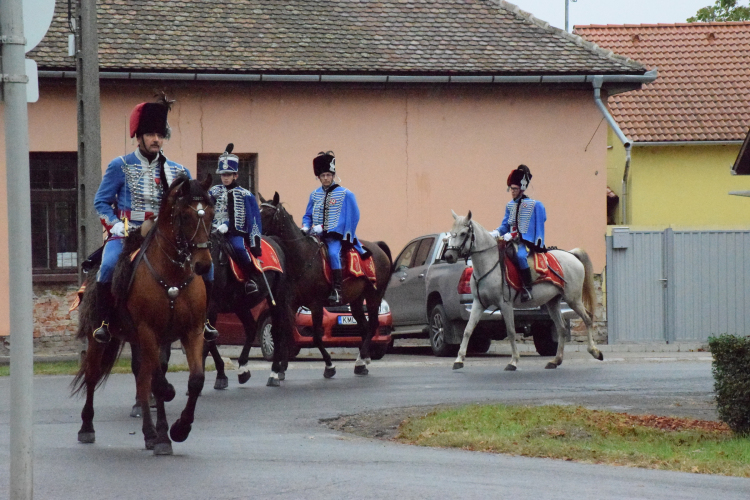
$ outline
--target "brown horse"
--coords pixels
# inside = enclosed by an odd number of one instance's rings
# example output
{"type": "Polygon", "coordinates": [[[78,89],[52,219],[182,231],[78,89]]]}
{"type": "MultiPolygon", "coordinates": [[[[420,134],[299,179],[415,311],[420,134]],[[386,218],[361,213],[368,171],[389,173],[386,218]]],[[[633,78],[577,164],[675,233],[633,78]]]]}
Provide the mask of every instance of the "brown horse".
{"type": "Polygon", "coordinates": [[[195,276],[207,272],[211,265],[209,236],[214,213],[213,202],[207,192],[211,182],[210,174],[202,183],[180,175],[169,187],[165,186],[158,219],[141,246],[137,235],[132,234],[126,242],[115,272],[113,291],[117,303],[110,327],[113,337],[108,344],[100,344],[93,340],[92,333],[101,320],[96,314],[95,273],[91,273],[81,305],[78,338],[88,339],[88,347],[81,367],[72,384],[74,395],[86,388],[86,401],[81,414],[82,426],[78,434],[78,441],[92,444],[95,440],[93,398],[95,389],[106,380],[125,342],[140,353],[140,364],[136,378],[137,389],[136,400],[141,406],[143,419],[142,428],[147,449],[153,449],[156,455],[172,455],[171,438],[179,443],[187,439],[194,417],[196,403],[204,384],[202,357],[203,345],[203,327],[206,316],[206,291],[202,280],[195,276]],[[179,339],[183,343],[189,367],[188,400],[184,410],[169,432],[164,403],[174,398],[175,390],[167,381],[160,360],[160,349],[179,339]],[[149,396],[152,392],[156,397],[157,419],[155,427],[149,409],[149,396]],[[131,252],[140,246],[140,251],[131,265],[131,252]]]}
{"type": "MultiPolygon", "coordinates": [[[[316,237],[305,235],[279,201],[279,196],[276,192],[272,201],[266,201],[260,195],[261,205],[260,209],[264,233],[276,237],[285,253],[289,282],[293,290],[292,310],[296,311],[301,305],[311,310],[313,325],[313,343],[320,351],[325,363],[324,377],[329,378],[335,376],[335,368],[327,351],[322,344],[322,329],[323,307],[327,305],[330,286],[325,277],[321,255],[321,244],[316,237]]],[[[353,278],[346,278],[342,285],[343,304],[350,304],[352,314],[358,324],[363,339],[353,373],[366,376],[368,372],[366,365],[370,363],[370,343],[379,326],[378,311],[390,278],[391,264],[391,255],[389,247],[383,242],[371,242],[359,240],[363,247],[371,254],[376,271],[376,281],[374,285],[367,277],[353,278]],[[367,318],[362,303],[366,302],[367,318]]]]}

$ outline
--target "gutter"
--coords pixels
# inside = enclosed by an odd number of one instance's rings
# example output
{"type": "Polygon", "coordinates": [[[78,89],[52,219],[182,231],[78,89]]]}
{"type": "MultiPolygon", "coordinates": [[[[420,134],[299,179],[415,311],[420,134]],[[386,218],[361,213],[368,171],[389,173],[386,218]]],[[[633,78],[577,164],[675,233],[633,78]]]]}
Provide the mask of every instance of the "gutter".
{"type": "Polygon", "coordinates": [[[615,83],[639,83],[641,84],[653,82],[657,76],[657,70],[654,69],[640,76],[630,75],[603,75],[595,76],[592,83],[594,88],[594,99],[595,103],[614,132],[625,148],[626,154],[626,159],[621,189],[621,224],[627,224],[627,187],[631,158],[632,141],[626,137],[601,99],[601,88],[604,83],[612,82],[615,83]]]}
{"type": "MultiPolygon", "coordinates": [[[[653,81],[653,78],[649,78],[650,72],[644,75],[479,75],[390,75],[344,74],[340,75],[322,74],[232,74],[133,72],[113,72],[99,71],[100,79],[141,80],[217,81],[242,82],[309,82],[326,83],[330,82],[381,83],[530,83],[593,83],[598,78],[604,78],[604,82],[643,83],[653,81]]],[[[76,78],[76,71],[55,71],[39,70],[38,78],[76,78]]]]}

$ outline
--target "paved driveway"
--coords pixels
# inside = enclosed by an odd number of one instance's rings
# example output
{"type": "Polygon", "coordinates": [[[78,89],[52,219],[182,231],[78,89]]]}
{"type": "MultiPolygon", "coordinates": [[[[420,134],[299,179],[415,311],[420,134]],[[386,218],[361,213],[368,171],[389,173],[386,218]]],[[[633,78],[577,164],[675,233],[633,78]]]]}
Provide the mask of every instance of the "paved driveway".
{"type": "MultiPolygon", "coordinates": [[[[97,444],[81,446],[76,439],[82,402],[67,397],[71,377],[35,377],[35,497],[41,499],[140,498],[183,499],[298,498],[302,499],[435,498],[633,499],[747,499],[750,493],[750,480],[744,479],[592,465],[442,449],[420,448],[338,433],[320,424],[320,419],[380,408],[482,401],[582,403],[589,406],[629,411],[714,417],[709,356],[699,353],[692,355],[614,356],[614,361],[598,362],[573,354],[559,370],[544,370],[545,359],[530,355],[523,358],[517,373],[503,372],[507,357],[470,358],[464,371],[451,371],[452,359],[388,355],[383,361],[373,363],[369,377],[354,377],[352,359],[337,361],[338,375],[332,380],[323,379],[321,361],[294,362],[281,389],[264,387],[270,364],[254,360],[252,380],[240,387],[231,371],[229,391],[213,391],[214,373],[209,373],[191,436],[185,443],[174,443],[175,456],[157,457],[144,450],[139,420],[127,416],[134,397],[134,383],[130,375],[113,375],[96,399],[97,444]]],[[[0,498],[8,498],[8,409],[5,403],[0,409],[0,457],[6,465],[0,469],[0,498]]],[[[185,402],[186,373],[173,373],[169,377],[178,389],[176,399],[167,406],[171,423],[185,402]]],[[[0,398],[9,401],[9,378],[0,379],[0,398]]]]}

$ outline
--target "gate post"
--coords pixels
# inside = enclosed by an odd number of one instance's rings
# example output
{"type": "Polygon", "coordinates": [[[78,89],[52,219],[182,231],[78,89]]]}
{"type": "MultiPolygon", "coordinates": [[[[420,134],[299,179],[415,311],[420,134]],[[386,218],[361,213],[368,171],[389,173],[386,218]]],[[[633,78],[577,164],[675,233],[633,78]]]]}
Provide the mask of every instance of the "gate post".
{"type": "Polygon", "coordinates": [[[673,283],[674,279],[674,232],[671,227],[664,230],[662,242],[662,281],[664,288],[664,304],[663,308],[664,326],[664,337],[667,344],[676,342],[675,321],[675,298],[676,291],[673,283]]]}

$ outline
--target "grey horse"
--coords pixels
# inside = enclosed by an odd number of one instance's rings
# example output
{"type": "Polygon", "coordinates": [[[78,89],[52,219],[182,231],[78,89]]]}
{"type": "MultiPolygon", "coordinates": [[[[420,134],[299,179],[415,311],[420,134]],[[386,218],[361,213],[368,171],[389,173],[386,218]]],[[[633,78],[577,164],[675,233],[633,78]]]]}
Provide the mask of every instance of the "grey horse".
{"type": "Polygon", "coordinates": [[[514,308],[529,309],[546,305],[558,332],[558,348],[555,358],[544,367],[552,370],[562,364],[565,340],[564,327],[560,305],[562,298],[580,316],[586,326],[588,339],[588,352],[596,359],[603,360],[603,355],[594,343],[592,333],[592,320],[596,303],[593,279],[593,267],[585,250],[577,248],[570,251],[550,250],[563,268],[564,290],[548,282],[540,282],[533,285],[531,301],[521,303],[519,294],[506,283],[503,274],[504,267],[500,261],[495,238],[472,218],[470,210],[466,217],[459,216],[453,212],[454,222],[449,236],[444,258],[451,264],[460,258],[471,257],[473,268],[471,283],[473,302],[471,312],[453,369],[463,368],[469,340],[483,312],[487,307],[496,306],[501,310],[512,349],[512,358],[505,370],[516,371],[519,358],[515,337],[514,308]]]}

